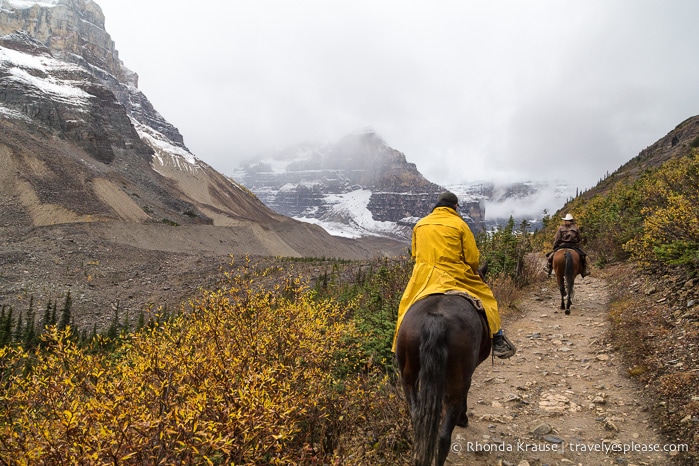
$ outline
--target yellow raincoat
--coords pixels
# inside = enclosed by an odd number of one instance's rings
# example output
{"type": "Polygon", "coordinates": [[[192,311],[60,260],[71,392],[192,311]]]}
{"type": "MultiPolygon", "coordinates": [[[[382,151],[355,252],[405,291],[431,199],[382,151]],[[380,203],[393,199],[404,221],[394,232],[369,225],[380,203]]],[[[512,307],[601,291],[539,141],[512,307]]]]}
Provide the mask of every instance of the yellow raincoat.
{"type": "Polygon", "coordinates": [[[405,313],[414,302],[431,294],[443,293],[450,290],[464,291],[481,300],[489,323],[491,337],[500,329],[501,324],[496,300],[490,288],[483,281],[478,274],[480,255],[473,235],[469,227],[456,211],[449,207],[436,207],[433,212],[420,220],[413,229],[412,240],[412,256],[415,262],[411,277],[400,302],[393,346],[394,353],[397,333],[405,313]]]}

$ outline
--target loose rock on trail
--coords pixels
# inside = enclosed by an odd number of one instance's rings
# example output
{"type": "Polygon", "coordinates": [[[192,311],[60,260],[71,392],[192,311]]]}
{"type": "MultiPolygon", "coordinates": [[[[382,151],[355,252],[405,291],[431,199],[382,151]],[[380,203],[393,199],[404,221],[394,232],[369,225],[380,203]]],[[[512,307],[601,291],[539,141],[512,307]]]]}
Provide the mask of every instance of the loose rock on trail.
{"type": "Polygon", "coordinates": [[[669,464],[671,460],[675,446],[664,443],[653,427],[642,400],[641,387],[625,375],[626,367],[605,341],[609,295],[606,282],[593,276],[576,280],[571,316],[558,309],[560,297],[554,278],[549,279],[519,304],[520,313],[505,317],[503,326],[508,336],[518,347],[517,355],[507,360],[486,361],[475,371],[468,401],[469,427],[454,429],[448,465],[602,465],[606,464],[641,465],[669,464]]]}

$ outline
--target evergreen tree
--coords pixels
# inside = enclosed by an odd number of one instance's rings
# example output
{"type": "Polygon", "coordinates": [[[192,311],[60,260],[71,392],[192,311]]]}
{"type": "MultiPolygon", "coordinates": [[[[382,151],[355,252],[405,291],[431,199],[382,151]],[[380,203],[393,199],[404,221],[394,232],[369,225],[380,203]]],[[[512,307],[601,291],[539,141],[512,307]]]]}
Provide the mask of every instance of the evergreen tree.
{"type": "Polygon", "coordinates": [[[50,325],[56,325],[57,323],[57,302],[58,301],[54,300],[51,311],[50,321],[50,325]]]}
{"type": "Polygon", "coordinates": [[[119,309],[118,302],[116,307],[113,320],[107,332],[107,337],[110,339],[116,339],[119,333],[119,309]]]}
{"type": "Polygon", "coordinates": [[[23,326],[23,323],[22,314],[20,313],[18,317],[13,337],[14,342],[15,341],[22,341],[24,324],[23,326]]]}
{"type": "Polygon", "coordinates": [[[50,300],[47,304],[41,323],[42,325],[42,329],[44,329],[51,325],[50,320],[51,322],[51,308],[52,306],[50,300]]]}
{"type": "Polygon", "coordinates": [[[141,330],[145,325],[145,316],[143,310],[141,310],[139,314],[138,320],[137,323],[136,331],[141,330]]]}
{"type": "Polygon", "coordinates": [[[63,308],[61,311],[61,316],[60,321],[58,324],[58,329],[63,330],[69,326],[71,322],[71,315],[72,299],[69,291],[68,290],[63,308]]]}
{"type": "Polygon", "coordinates": [[[507,276],[519,284],[524,284],[524,260],[527,254],[533,250],[532,238],[528,231],[530,226],[529,222],[524,221],[515,229],[514,217],[510,216],[506,225],[491,233],[481,233],[476,238],[481,257],[481,262],[487,261],[489,274],[507,276]]]}
{"type": "Polygon", "coordinates": [[[22,340],[22,345],[25,350],[30,350],[36,347],[38,340],[35,327],[36,326],[35,317],[35,313],[33,307],[33,300],[30,300],[30,307],[27,313],[26,322],[24,329],[22,340]]]}
{"type": "Polygon", "coordinates": [[[124,321],[123,327],[123,332],[128,333],[129,333],[131,329],[130,326],[131,326],[130,321],[130,316],[128,310],[129,309],[127,309],[124,321]]]}
{"type": "Polygon", "coordinates": [[[12,307],[4,305],[2,307],[2,311],[0,315],[0,347],[8,345],[12,342],[12,319],[13,321],[12,313],[12,307]],[[5,312],[7,307],[7,313],[5,312]]]}

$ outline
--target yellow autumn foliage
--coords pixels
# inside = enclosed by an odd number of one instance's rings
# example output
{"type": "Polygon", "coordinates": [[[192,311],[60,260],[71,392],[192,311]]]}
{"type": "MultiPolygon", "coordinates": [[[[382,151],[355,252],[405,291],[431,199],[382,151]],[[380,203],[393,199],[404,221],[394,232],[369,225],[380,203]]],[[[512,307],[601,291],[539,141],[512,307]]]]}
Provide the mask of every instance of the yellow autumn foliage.
{"type": "Polygon", "coordinates": [[[695,151],[692,155],[675,163],[668,163],[662,166],[654,177],[645,179],[641,187],[647,201],[642,210],[644,221],[643,235],[625,244],[625,248],[633,253],[635,257],[647,263],[659,262],[674,265],[686,265],[696,268],[699,264],[699,152],[695,151]]]}
{"type": "Polygon", "coordinates": [[[325,463],[342,449],[342,439],[355,438],[354,430],[371,423],[386,408],[395,409],[403,403],[383,373],[355,365],[360,358],[342,356],[361,352],[355,343],[363,337],[348,315],[352,305],[341,307],[331,299],[318,300],[299,277],[270,280],[266,272],[226,273],[226,285],[215,291],[203,291],[179,317],[128,336],[116,350],[107,354],[77,347],[68,330],[47,329],[43,337],[47,347],[32,353],[16,348],[0,348],[0,463],[13,465],[52,464],[262,464],[279,465],[325,463]]]}

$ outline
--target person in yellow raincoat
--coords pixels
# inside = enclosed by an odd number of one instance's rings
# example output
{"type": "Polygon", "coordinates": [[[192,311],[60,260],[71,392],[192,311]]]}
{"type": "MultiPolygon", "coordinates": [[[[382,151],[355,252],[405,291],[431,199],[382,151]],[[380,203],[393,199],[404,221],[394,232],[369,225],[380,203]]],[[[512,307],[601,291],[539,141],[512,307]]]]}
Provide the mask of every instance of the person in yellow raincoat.
{"type": "Polygon", "coordinates": [[[515,354],[516,348],[504,335],[501,326],[497,302],[491,290],[478,273],[480,257],[474,236],[466,223],[457,212],[458,204],[458,197],[450,192],[444,192],[440,197],[432,212],[415,225],[412,236],[412,256],[415,262],[411,277],[400,302],[393,346],[395,353],[395,337],[405,314],[412,304],[426,296],[454,290],[464,292],[480,300],[485,311],[493,341],[493,355],[502,358],[508,358],[515,354]]]}

